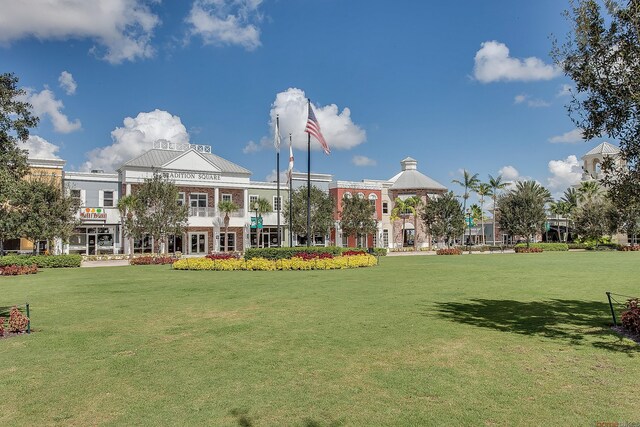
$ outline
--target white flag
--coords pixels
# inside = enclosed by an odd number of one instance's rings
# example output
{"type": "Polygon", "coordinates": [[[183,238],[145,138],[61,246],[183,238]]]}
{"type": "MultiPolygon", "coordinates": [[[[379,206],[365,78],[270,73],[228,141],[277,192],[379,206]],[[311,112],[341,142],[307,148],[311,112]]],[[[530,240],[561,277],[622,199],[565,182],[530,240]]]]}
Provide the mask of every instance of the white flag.
{"type": "Polygon", "coordinates": [[[292,148],[291,140],[291,136],[290,135],[289,154],[289,164],[287,172],[288,179],[291,180],[292,171],[293,171],[294,162],[294,158],[292,148]]]}
{"type": "Polygon", "coordinates": [[[279,128],[279,118],[277,115],[276,121],[274,137],[274,143],[275,148],[279,153],[280,148],[281,140],[279,128]]]}

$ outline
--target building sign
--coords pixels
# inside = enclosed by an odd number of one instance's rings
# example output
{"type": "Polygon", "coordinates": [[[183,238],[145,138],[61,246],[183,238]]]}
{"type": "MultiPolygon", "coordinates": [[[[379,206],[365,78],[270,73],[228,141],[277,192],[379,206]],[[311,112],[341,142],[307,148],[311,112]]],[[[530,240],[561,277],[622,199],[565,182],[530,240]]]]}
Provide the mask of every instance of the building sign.
{"type": "Polygon", "coordinates": [[[107,220],[107,214],[105,210],[101,208],[83,208],[80,212],[80,220],[107,220]]]}
{"type": "Polygon", "coordinates": [[[253,216],[251,218],[251,228],[254,229],[256,228],[256,221],[257,223],[257,228],[262,229],[263,227],[263,220],[262,216],[257,217],[253,216]],[[257,218],[257,222],[256,220],[257,218]]]}
{"type": "Polygon", "coordinates": [[[184,180],[207,181],[220,181],[220,174],[209,173],[189,172],[163,172],[162,174],[165,178],[169,179],[178,180],[184,180]]]}

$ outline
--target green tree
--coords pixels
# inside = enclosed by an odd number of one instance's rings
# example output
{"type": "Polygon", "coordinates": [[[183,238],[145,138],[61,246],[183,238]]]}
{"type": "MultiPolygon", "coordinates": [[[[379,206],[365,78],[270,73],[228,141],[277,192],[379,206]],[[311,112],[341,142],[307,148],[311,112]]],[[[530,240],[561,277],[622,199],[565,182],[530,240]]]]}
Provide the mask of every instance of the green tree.
{"type": "MultiPolygon", "coordinates": [[[[311,240],[315,235],[320,235],[324,236],[334,223],[333,215],[334,209],[334,199],[325,192],[314,186],[312,186],[310,191],[311,195],[311,228],[311,240]]],[[[284,205],[285,223],[291,227],[293,233],[300,235],[306,235],[307,231],[307,189],[305,185],[293,191],[291,197],[291,205],[287,200],[284,205]],[[289,214],[291,211],[291,224],[289,224],[289,214]]]]}
{"type": "MultiPolygon", "coordinates": [[[[477,173],[473,174],[469,173],[466,169],[463,172],[463,180],[452,180],[452,183],[458,184],[464,188],[464,192],[462,196],[464,201],[463,204],[463,213],[466,213],[467,204],[467,200],[469,199],[471,191],[475,191],[476,186],[480,183],[477,173]]],[[[464,240],[464,236],[462,236],[462,240],[464,240]]],[[[466,222],[465,227],[466,229],[466,222]]],[[[463,233],[464,235],[464,228],[463,233]]]]}
{"type": "Polygon", "coordinates": [[[117,207],[119,211],[123,233],[123,237],[124,237],[129,239],[129,259],[133,258],[134,245],[133,240],[141,238],[143,234],[142,226],[138,220],[139,200],[135,195],[127,195],[122,197],[118,200],[117,207]]]}
{"type": "Polygon", "coordinates": [[[23,89],[18,88],[18,78],[12,73],[0,74],[0,254],[2,254],[3,240],[19,237],[17,226],[19,225],[21,212],[27,208],[18,204],[20,181],[28,172],[27,152],[19,147],[19,143],[25,143],[29,137],[29,129],[37,126],[38,118],[32,115],[30,103],[21,101],[21,97],[26,93],[23,89]]]}
{"type": "Polygon", "coordinates": [[[405,203],[406,203],[412,212],[414,225],[414,251],[417,251],[418,237],[419,239],[418,232],[418,221],[420,214],[421,210],[424,205],[424,203],[420,196],[415,195],[406,199],[405,203]]]}
{"type": "Polygon", "coordinates": [[[560,222],[559,217],[566,215],[568,208],[568,204],[560,199],[556,201],[552,201],[549,205],[549,212],[556,216],[557,229],[558,241],[563,241],[562,236],[560,230],[560,222]]]}
{"type": "Polygon", "coordinates": [[[464,229],[464,217],[461,205],[452,191],[433,199],[424,207],[422,218],[430,235],[435,236],[438,241],[442,240],[449,247],[455,239],[463,233],[464,229]]]}
{"type": "Polygon", "coordinates": [[[590,201],[601,198],[604,193],[604,191],[598,181],[592,180],[581,182],[577,190],[578,202],[585,202],[590,201]]]}
{"type": "Polygon", "coordinates": [[[566,236],[565,241],[568,241],[570,233],[570,228],[574,213],[577,208],[578,204],[578,191],[573,187],[569,187],[563,194],[560,200],[564,202],[565,211],[563,213],[566,219],[566,226],[567,232],[566,236]]]}
{"type": "Polygon", "coordinates": [[[375,207],[368,200],[361,196],[349,197],[345,195],[341,201],[342,209],[340,213],[340,224],[343,233],[349,236],[355,236],[358,243],[361,241],[361,237],[377,232],[377,222],[374,217],[375,213],[375,207]]]}
{"type": "Polygon", "coordinates": [[[617,226],[617,221],[615,209],[607,199],[590,199],[580,205],[575,214],[575,228],[580,237],[586,240],[595,241],[596,247],[603,236],[615,233],[617,226]]]}
{"type": "Polygon", "coordinates": [[[178,188],[170,181],[166,179],[160,174],[155,174],[152,179],[147,179],[140,186],[135,193],[138,202],[136,208],[136,215],[137,227],[150,235],[160,246],[160,252],[166,253],[167,235],[172,234],[180,234],[187,225],[188,217],[188,206],[182,206],[177,203],[179,192],[178,188]]]}
{"type": "Polygon", "coordinates": [[[497,198],[500,191],[506,188],[509,184],[508,182],[504,181],[502,175],[498,175],[495,179],[492,175],[488,175],[489,179],[488,183],[491,188],[491,194],[493,202],[493,222],[492,226],[493,244],[494,246],[496,243],[496,230],[495,226],[496,222],[497,198]]]}
{"type": "Polygon", "coordinates": [[[566,15],[572,24],[572,30],[565,44],[555,43],[552,54],[556,62],[575,83],[571,101],[567,106],[568,113],[578,128],[582,130],[585,139],[590,140],[597,137],[608,137],[620,141],[621,159],[606,158],[602,166],[604,174],[603,183],[609,191],[609,198],[620,216],[629,227],[638,220],[635,207],[640,205],[640,192],[636,191],[640,176],[640,1],[629,0],[623,4],[617,1],[575,0],[566,15]]]}
{"type": "Polygon", "coordinates": [[[268,213],[273,211],[271,203],[266,199],[260,196],[254,203],[251,207],[257,214],[256,223],[256,235],[257,239],[256,243],[256,247],[263,247],[264,245],[261,239],[261,231],[262,229],[258,227],[258,218],[261,218],[263,214],[268,213]]]}
{"type": "Polygon", "coordinates": [[[231,200],[225,200],[218,203],[218,209],[224,216],[223,221],[224,219],[225,233],[224,237],[225,247],[225,252],[227,246],[226,241],[228,237],[228,228],[230,220],[230,214],[239,209],[239,206],[231,200]]]}
{"type": "Polygon", "coordinates": [[[545,204],[551,201],[550,193],[543,187],[534,181],[519,181],[514,189],[500,196],[497,201],[497,206],[499,210],[498,222],[500,225],[501,229],[513,236],[523,236],[526,240],[527,246],[529,246],[532,235],[542,231],[546,218],[545,204]]]}
{"type": "Polygon", "coordinates": [[[28,206],[28,209],[21,210],[20,218],[19,233],[26,237],[34,243],[33,253],[37,253],[37,241],[46,240],[49,244],[49,248],[55,238],[59,238],[66,242],[79,222],[76,217],[79,206],[77,200],[63,193],[60,183],[54,180],[36,179],[24,179],[19,182],[18,203],[22,206],[28,206]]]}

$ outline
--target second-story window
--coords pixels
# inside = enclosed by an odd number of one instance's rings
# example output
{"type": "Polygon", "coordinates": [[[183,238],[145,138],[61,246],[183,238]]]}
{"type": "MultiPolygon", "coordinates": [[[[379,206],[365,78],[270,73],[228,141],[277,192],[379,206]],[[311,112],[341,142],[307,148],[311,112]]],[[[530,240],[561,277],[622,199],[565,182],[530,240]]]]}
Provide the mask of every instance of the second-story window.
{"type": "Polygon", "coordinates": [[[249,195],[249,206],[253,207],[256,201],[257,202],[258,200],[258,195],[249,195]]]}
{"type": "Polygon", "coordinates": [[[181,193],[178,193],[177,203],[179,206],[183,206],[185,203],[185,193],[183,192],[179,192],[181,193]]]}
{"type": "Polygon", "coordinates": [[[190,207],[207,207],[207,194],[195,193],[191,193],[190,196],[190,207]]]}
{"type": "Polygon", "coordinates": [[[281,211],[282,207],[282,199],[281,197],[273,196],[273,210],[277,212],[277,211],[281,211]]]}
{"type": "Polygon", "coordinates": [[[382,213],[384,214],[388,214],[388,204],[387,202],[383,202],[382,207],[382,213]]]}
{"type": "Polygon", "coordinates": [[[106,207],[113,207],[114,205],[114,192],[112,191],[104,191],[103,194],[103,206],[106,207]]]}
{"type": "Polygon", "coordinates": [[[82,206],[82,194],[81,190],[77,189],[74,189],[70,190],[70,195],[71,197],[77,205],[78,206],[82,206]]]}
{"type": "Polygon", "coordinates": [[[231,202],[232,200],[232,195],[230,194],[222,194],[222,201],[227,201],[231,202]]]}

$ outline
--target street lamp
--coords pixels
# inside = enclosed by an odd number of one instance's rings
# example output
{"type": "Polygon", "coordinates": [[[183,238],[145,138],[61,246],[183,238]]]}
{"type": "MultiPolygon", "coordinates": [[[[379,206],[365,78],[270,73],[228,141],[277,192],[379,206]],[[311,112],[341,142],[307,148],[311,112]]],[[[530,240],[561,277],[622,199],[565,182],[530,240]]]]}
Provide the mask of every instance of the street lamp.
{"type": "Polygon", "coordinates": [[[467,225],[469,232],[468,240],[467,242],[467,246],[469,254],[471,254],[471,250],[470,246],[471,242],[471,209],[467,208],[467,225]]]}

